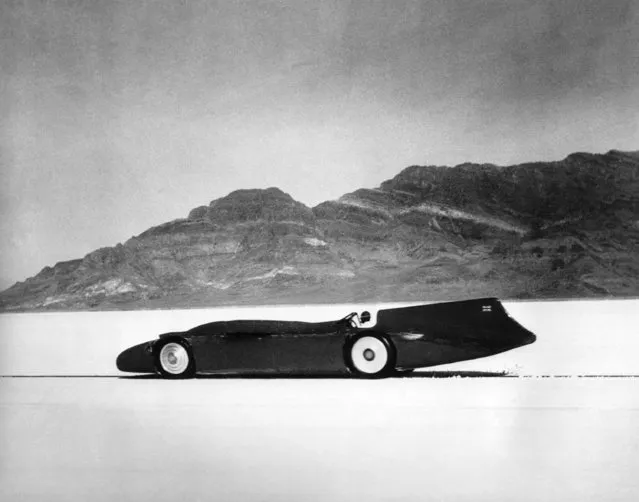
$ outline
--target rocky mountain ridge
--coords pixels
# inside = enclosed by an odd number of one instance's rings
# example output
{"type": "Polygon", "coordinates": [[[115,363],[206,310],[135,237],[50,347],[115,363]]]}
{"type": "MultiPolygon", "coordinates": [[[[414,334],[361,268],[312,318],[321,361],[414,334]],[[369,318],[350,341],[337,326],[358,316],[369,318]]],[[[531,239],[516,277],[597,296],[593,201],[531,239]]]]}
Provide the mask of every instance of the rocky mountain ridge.
{"type": "Polygon", "coordinates": [[[67,309],[104,309],[193,307],[238,304],[434,300],[486,295],[510,298],[546,298],[596,296],[637,296],[639,285],[639,153],[612,151],[605,154],[575,153],[561,161],[502,166],[469,163],[456,166],[410,166],[372,190],[364,188],[310,208],[277,188],[240,190],[192,210],[186,218],[164,223],[113,247],[96,250],[81,259],[58,263],[0,293],[0,308],[5,311],[67,309]]]}

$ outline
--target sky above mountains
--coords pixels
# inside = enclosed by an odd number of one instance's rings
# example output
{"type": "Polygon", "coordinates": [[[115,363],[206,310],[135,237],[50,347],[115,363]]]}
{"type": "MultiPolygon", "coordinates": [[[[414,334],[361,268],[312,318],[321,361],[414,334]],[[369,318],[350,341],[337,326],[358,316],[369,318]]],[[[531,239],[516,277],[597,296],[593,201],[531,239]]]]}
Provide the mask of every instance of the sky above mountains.
{"type": "Polygon", "coordinates": [[[190,209],[240,188],[278,187],[309,206],[361,187],[375,187],[410,164],[456,164],[468,161],[510,164],[533,160],[558,160],[575,151],[637,150],[639,143],[639,5],[633,0],[500,1],[444,0],[422,1],[138,1],[11,1],[0,4],[0,76],[1,254],[0,285],[2,289],[58,261],[81,257],[91,250],[121,242],[155,224],[185,216],[190,209]]]}

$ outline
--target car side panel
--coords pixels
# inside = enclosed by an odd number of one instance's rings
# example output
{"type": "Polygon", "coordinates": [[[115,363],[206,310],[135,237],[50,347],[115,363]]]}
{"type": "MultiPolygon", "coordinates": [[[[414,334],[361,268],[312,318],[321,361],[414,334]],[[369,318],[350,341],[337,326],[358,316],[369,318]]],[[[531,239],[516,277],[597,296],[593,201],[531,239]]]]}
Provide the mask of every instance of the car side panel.
{"type": "Polygon", "coordinates": [[[397,351],[396,367],[400,369],[413,369],[433,366],[474,359],[492,355],[498,352],[488,349],[473,342],[461,343],[457,341],[454,345],[450,340],[433,338],[426,335],[419,336],[413,333],[405,334],[393,334],[390,338],[397,351]]]}
{"type": "Polygon", "coordinates": [[[196,361],[197,373],[245,373],[268,374],[272,373],[293,374],[345,373],[348,371],[344,362],[343,349],[346,338],[344,333],[304,334],[245,334],[241,333],[193,336],[190,340],[196,361]]]}

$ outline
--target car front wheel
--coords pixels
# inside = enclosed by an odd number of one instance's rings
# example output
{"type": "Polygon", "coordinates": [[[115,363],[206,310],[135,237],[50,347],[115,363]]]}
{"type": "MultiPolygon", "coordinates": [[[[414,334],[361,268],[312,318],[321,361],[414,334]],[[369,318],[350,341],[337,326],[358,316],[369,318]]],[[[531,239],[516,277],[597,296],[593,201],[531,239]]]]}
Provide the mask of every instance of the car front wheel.
{"type": "Polygon", "coordinates": [[[176,339],[164,342],[158,349],[156,353],[156,366],[160,374],[166,378],[189,378],[195,375],[195,365],[190,346],[183,339],[176,339]]]}
{"type": "Polygon", "coordinates": [[[390,341],[386,337],[379,335],[364,335],[356,339],[351,345],[348,351],[349,365],[352,371],[359,376],[372,378],[377,377],[382,377],[388,375],[394,366],[394,351],[390,341]]]}

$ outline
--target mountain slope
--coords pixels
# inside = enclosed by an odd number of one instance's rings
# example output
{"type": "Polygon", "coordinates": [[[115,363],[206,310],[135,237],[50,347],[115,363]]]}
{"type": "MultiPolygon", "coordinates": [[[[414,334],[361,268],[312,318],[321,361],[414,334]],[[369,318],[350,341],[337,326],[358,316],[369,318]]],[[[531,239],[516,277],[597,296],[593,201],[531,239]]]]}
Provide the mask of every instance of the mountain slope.
{"type": "Polygon", "coordinates": [[[638,295],[639,285],[639,153],[611,151],[602,155],[576,153],[559,162],[542,162],[503,167],[487,164],[464,164],[457,166],[410,166],[375,189],[361,189],[310,209],[277,188],[237,191],[192,210],[187,217],[154,227],[112,248],[99,249],[80,259],[56,264],[0,293],[0,307],[4,310],[172,307],[293,302],[434,300],[486,295],[519,298],[638,295]]]}

